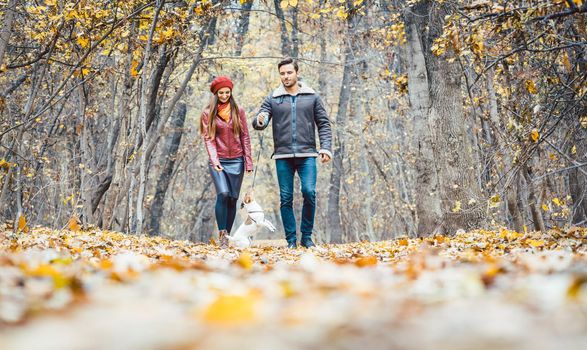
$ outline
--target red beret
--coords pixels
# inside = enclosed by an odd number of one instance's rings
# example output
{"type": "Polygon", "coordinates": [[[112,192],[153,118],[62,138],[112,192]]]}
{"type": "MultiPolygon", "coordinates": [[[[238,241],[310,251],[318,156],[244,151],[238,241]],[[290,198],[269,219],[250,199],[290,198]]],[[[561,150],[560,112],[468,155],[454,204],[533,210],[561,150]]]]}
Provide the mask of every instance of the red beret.
{"type": "Polygon", "coordinates": [[[226,87],[230,88],[232,91],[233,87],[233,83],[229,77],[225,76],[217,76],[212,82],[210,86],[210,91],[215,94],[216,94],[219,89],[226,87]]]}

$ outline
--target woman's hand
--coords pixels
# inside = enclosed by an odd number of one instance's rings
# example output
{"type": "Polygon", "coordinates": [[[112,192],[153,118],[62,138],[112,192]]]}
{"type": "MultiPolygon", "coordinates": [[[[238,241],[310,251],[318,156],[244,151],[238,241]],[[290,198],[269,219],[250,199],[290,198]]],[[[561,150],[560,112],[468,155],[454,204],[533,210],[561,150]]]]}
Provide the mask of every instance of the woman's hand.
{"type": "Polygon", "coordinates": [[[253,170],[247,170],[246,173],[248,174],[252,174],[253,172],[253,170]]]}
{"type": "Polygon", "coordinates": [[[215,167],[214,165],[214,170],[218,171],[219,172],[223,170],[223,167],[220,165],[216,165],[215,167]]]}

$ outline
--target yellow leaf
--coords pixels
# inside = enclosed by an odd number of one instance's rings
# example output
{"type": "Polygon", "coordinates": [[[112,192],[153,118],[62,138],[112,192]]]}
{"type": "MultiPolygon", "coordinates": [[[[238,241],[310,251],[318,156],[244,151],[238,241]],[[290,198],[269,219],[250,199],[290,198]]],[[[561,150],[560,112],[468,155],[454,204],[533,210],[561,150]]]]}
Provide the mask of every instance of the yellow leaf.
{"type": "Polygon", "coordinates": [[[284,9],[288,7],[289,5],[289,1],[287,0],[282,0],[280,3],[280,7],[284,9]]]}
{"type": "Polygon", "coordinates": [[[132,76],[136,78],[138,75],[137,66],[138,68],[139,62],[137,60],[133,60],[131,64],[131,69],[130,71],[132,76]]]}
{"type": "Polygon", "coordinates": [[[562,205],[562,203],[558,198],[554,198],[553,200],[552,198],[552,201],[555,205],[560,206],[562,205]]]}
{"type": "Polygon", "coordinates": [[[87,48],[88,47],[90,42],[89,39],[86,38],[82,36],[79,36],[77,39],[78,44],[83,48],[87,48]]]}
{"type": "Polygon", "coordinates": [[[525,83],[526,88],[528,92],[532,94],[536,94],[538,92],[535,84],[533,80],[526,80],[525,83]]]}
{"type": "Polygon", "coordinates": [[[461,201],[455,201],[455,206],[453,207],[451,211],[454,213],[456,213],[460,211],[461,211],[461,201]]]}
{"type": "Polygon", "coordinates": [[[501,199],[499,195],[497,194],[490,198],[489,203],[490,208],[493,208],[498,207],[501,199]]]}
{"type": "Polygon", "coordinates": [[[340,8],[339,8],[336,14],[336,18],[337,17],[341,19],[346,19],[348,17],[348,13],[342,7],[340,8]]]}
{"type": "Polygon", "coordinates": [[[587,129],[587,116],[585,116],[580,119],[580,123],[582,127],[583,128],[587,129]]]}
{"type": "Polygon", "coordinates": [[[73,10],[65,14],[65,18],[68,22],[69,21],[73,19],[77,18],[79,19],[80,17],[76,10],[73,10]]]}
{"type": "Polygon", "coordinates": [[[579,277],[575,277],[573,281],[567,290],[567,297],[571,299],[577,299],[580,295],[581,290],[585,287],[582,286],[587,283],[587,279],[584,275],[579,277]]]}
{"type": "Polygon", "coordinates": [[[237,325],[248,324],[255,319],[255,312],[254,307],[255,301],[253,297],[249,296],[227,295],[220,295],[215,301],[210,304],[203,314],[205,320],[211,323],[222,325],[237,325]]]}
{"type": "Polygon", "coordinates": [[[75,215],[71,217],[68,222],[68,226],[69,230],[74,231],[80,231],[81,229],[80,224],[79,226],[77,215],[76,217],[75,215]]]}
{"type": "Polygon", "coordinates": [[[556,155],[553,153],[549,153],[549,159],[553,161],[557,160],[556,159],[556,155]]]}
{"type": "Polygon", "coordinates": [[[484,46],[483,37],[480,35],[477,34],[472,36],[472,50],[475,54],[480,55],[482,55],[484,50],[484,46]]]}
{"type": "Polygon", "coordinates": [[[239,257],[237,260],[238,265],[248,270],[252,268],[253,264],[253,262],[251,256],[248,252],[243,252],[239,257]]]}
{"type": "Polygon", "coordinates": [[[573,145],[573,147],[571,149],[571,154],[574,155],[577,153],[576,146],[577,145],[573,145]]]}
{"type": "Polygon", "coordinates": [[[546,204],[542,204],[542,207],[543,211],[547,212],[549,209],[547,205],[546,204]]]}
{"type": "Polygon", "coordinates": [[[288,1],[290,6],[293,7],[297,7],[298,3],[298,0],[290,0],[288,1]]]}
{"type": "Polygon", "coordinates": [[[538,141],[540,136],[539,132],[535,127],[531,132],[530,136],[533,141],[536,142],[538,141]]]}
{"type": "Polygon", "coordinates": [[[408,239],[404,238],[398,240],[398,244],[401,246],[408,246],[409,242],[408,243],[408,239]]]}
{"type": "Polygon", "coordinates": [[[568,55],[567,51],[562,54],[562,62],[567,72],[571,72],[572,69],[571,64],[568,55]]]}
{"type": "Polygon", "coordinates": [[[525,243],[534,247],[541,247],[545,245],[545,242],[542,240],[538,240],[526,239],[525,243]]]}
{"type": "Polygon", "coordinates": [[[293,296],[296,294],[295,290],[292,285],[291,282],[287,281],[282,281],[280,284],[283,294],[284,297],[288,298],[293,296]]]}
{"type": "Polygon", "coordinates": [[[171,27],[170,27],[163,31],[163,35],[167,40],[172,39],[175,33],[173,28],[171,27]]]}
{"type": "Polygon", "coordinates": [[[55,288],[61,288],[67,286],[69,283],[69,279],[65,277],[51,265],[47,264],[40,264],[37,268],[30,270],[26,270],[27,275],[34,277],[50,277],[53,279],[53,283],[55,288]]]}

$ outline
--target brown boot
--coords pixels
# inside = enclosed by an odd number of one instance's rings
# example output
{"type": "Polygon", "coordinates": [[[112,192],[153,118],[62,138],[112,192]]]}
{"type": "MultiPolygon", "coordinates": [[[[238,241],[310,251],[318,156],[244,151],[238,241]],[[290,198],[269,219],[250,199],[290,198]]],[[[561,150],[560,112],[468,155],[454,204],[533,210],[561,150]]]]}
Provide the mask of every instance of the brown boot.
{"type": "Polygon", "coordinates": [[[225,230],[220,230],[219,233],[219,242],[220,248],[228,248],[229,242],[227,235],[228,235],[227,231],[225,230]]]}

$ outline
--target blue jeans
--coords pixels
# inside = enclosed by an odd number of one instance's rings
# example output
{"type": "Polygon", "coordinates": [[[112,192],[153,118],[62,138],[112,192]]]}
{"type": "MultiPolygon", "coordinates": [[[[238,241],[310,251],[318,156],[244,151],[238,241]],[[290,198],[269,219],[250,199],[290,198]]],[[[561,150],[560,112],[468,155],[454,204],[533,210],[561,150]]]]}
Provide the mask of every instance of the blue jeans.
{"type": "Polygon", "coordinates": [[[280,191],[280,208],[281,216],[286,236],[287,242],[296,242],[296,221],[293,210],[294,176],[295,172],[297,171],[301,184],[301,191],[304,199],[303,204],[300,230],[303,236],[310,237],[312,233],[313,229],[316,205],[316,191],[317,169],[315,157],[305,157],[303,158],[288,158],[276,160],[276,167],[278,180],[280,191]]]}

